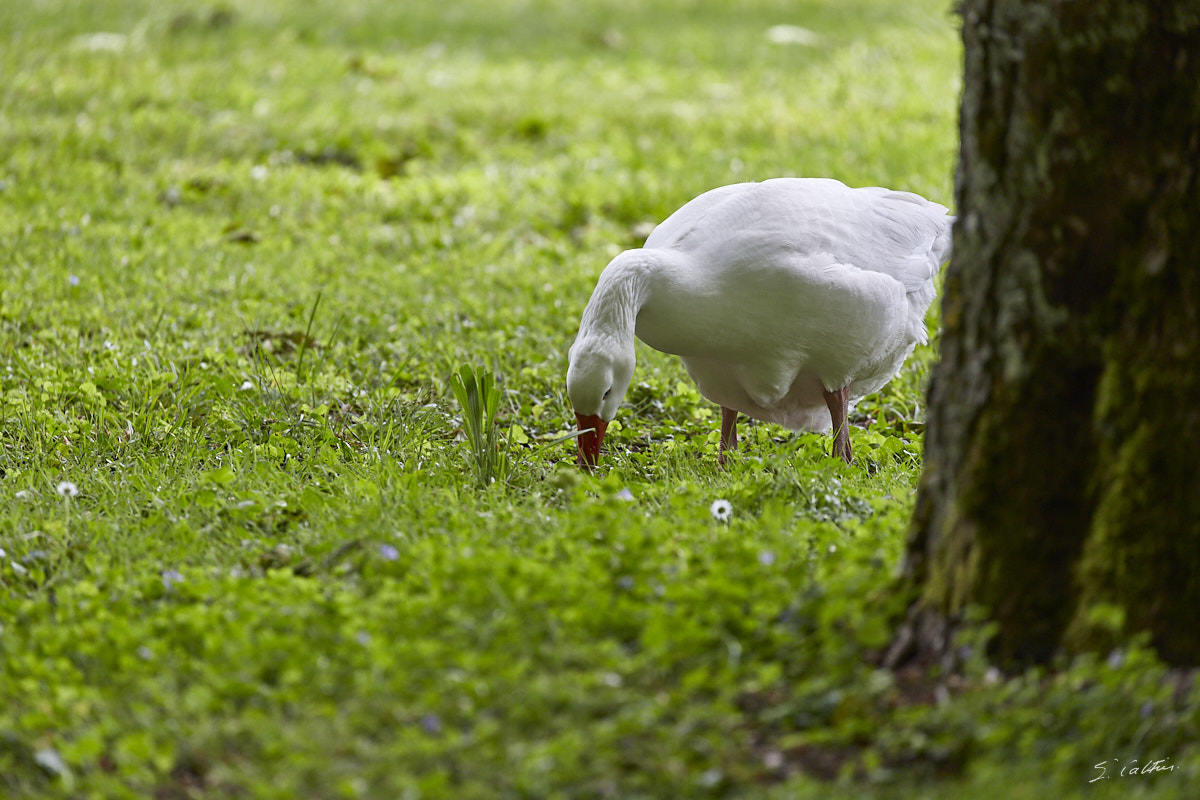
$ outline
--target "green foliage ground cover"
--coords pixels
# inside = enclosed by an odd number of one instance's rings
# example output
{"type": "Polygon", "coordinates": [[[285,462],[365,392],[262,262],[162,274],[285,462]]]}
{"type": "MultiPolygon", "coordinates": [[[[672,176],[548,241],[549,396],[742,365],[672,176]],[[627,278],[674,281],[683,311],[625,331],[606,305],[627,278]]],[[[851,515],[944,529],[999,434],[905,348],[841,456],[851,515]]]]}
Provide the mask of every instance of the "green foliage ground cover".
{"type": "Polygon", "coordinates": [[[1187,796],[1199,775],[1195,694],[1133,643],[1107,659],[1078,661],[1059,672],[1001,676],[974,654],[962,676],[892,675],[873,666],[904,603],[891,592],[920,463],[925,348],[887,389],[859,406],[852,467],[827,457],[827,439],[750,425],[745,450],[724,473],[715,468],[717,417],[673,360],[644,349],[626,408],[609,433],[606,468],[590,477],[573,468],[563,379],[566,351],[598,270],[686,199],[718,184],[783,175],[828,175],[951,199],[959,61],[954,21],[943,2],[495,2],[248,2],[214,6],[129,0],[51,0],[0,5],[0,795],[6,797],[259,798],[1187,796]],[[485,489],[450,380],[464,364],[495,376],[501,461],[485,489]],[[1169,759],[1170,772],[1120,776],[1133,760],[1169,759]],[[710,511],[719,498],[733,507],[726,521],[710,511]]]}

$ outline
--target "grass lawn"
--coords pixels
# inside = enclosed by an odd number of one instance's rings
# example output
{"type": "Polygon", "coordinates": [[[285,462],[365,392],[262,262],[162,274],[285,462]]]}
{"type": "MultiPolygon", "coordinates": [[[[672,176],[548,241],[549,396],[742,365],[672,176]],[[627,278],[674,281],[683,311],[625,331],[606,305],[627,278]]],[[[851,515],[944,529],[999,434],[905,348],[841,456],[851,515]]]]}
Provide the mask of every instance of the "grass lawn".
{"type": "Polygon", "coordinates": [[[0,790],[3,798],[468,798],[1193,797],[1200,777],[1200,695],[1156,663],[1135,638],[1117,653],[1008,677],[991,669],[968,641],[962,674],[891,674],[873,666],[906,602],[892,590],[921,463],[924,380],[936,349],[922,347],[891,385],[858,406],[852,467],[828,456],[829,439],[744,423],[744,448],[727,471],[716,469],[718,410],[699,396],[676,360],[639,346],[638,373],[595,476],[575,468],[564,382],[567,350],[599,270],[683,202],[716,185],[783,175],[835,176],[852,185],[887,185],[951,204],[961,52],[948,0],[658,0],[452,0],[189,3],[153,0],[46,0],[0,3],[0,790]],[[464,365],[495,376],[499,396],[494,427],[507,458],[483,486],[450,378],[464,365]],[[1134,759],[1175,769],[1131,775],[1134,759]],[[713,517],[717,499],[732,504],[730,519],[713,517]]]}

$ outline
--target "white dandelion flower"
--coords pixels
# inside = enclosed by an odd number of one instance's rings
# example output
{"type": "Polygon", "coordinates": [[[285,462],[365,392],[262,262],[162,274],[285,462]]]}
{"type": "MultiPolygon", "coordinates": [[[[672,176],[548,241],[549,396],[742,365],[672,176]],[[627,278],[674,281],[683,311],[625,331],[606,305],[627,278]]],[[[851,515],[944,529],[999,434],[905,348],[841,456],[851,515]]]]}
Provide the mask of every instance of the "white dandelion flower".
{"type": "Polygon", "coordinates": [[[62,481],[56,485],[56,490],[59,495],[63,497],[73,497],[78,495],[78,488],[75,483],[68,481],[62,481]]]}
{"type": "Polygon", "coordinates": [[[718,499],[713,501],[710,507],[710,512],[713,518],[720,522],[727,522],[732,516],[733,510],[732,505],[728,500],[722,499],[718,499]]]}

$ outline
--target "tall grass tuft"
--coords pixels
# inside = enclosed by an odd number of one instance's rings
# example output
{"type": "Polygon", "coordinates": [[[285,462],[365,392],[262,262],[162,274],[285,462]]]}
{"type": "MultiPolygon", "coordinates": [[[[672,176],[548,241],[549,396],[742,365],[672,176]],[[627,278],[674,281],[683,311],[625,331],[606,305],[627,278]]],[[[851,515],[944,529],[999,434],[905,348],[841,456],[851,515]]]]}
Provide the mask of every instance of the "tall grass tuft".
{"type": "Polygon", "coordinates": [[[463,426],[466,432],[470,455],[478,485],[485,488],[506,477],[509,461],[507,453],[501,451],[496,416],[500,396],[493,374],[483,369],[478,374],[468,365],[463,365],[458,372],[451,376],[451,387],[463,411],[463,426]]]}

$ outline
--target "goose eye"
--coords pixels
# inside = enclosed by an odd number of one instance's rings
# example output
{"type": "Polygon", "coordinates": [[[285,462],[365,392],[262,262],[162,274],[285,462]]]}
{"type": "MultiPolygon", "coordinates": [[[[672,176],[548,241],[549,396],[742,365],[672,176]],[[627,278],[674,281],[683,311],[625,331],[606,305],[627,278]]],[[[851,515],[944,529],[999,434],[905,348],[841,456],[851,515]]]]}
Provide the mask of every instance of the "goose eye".
{"type": "Polygon", "coordinates": [[[609,396],[611,393],[611,388],[604,392],[602,399],[606,400],[609,396]]]}

